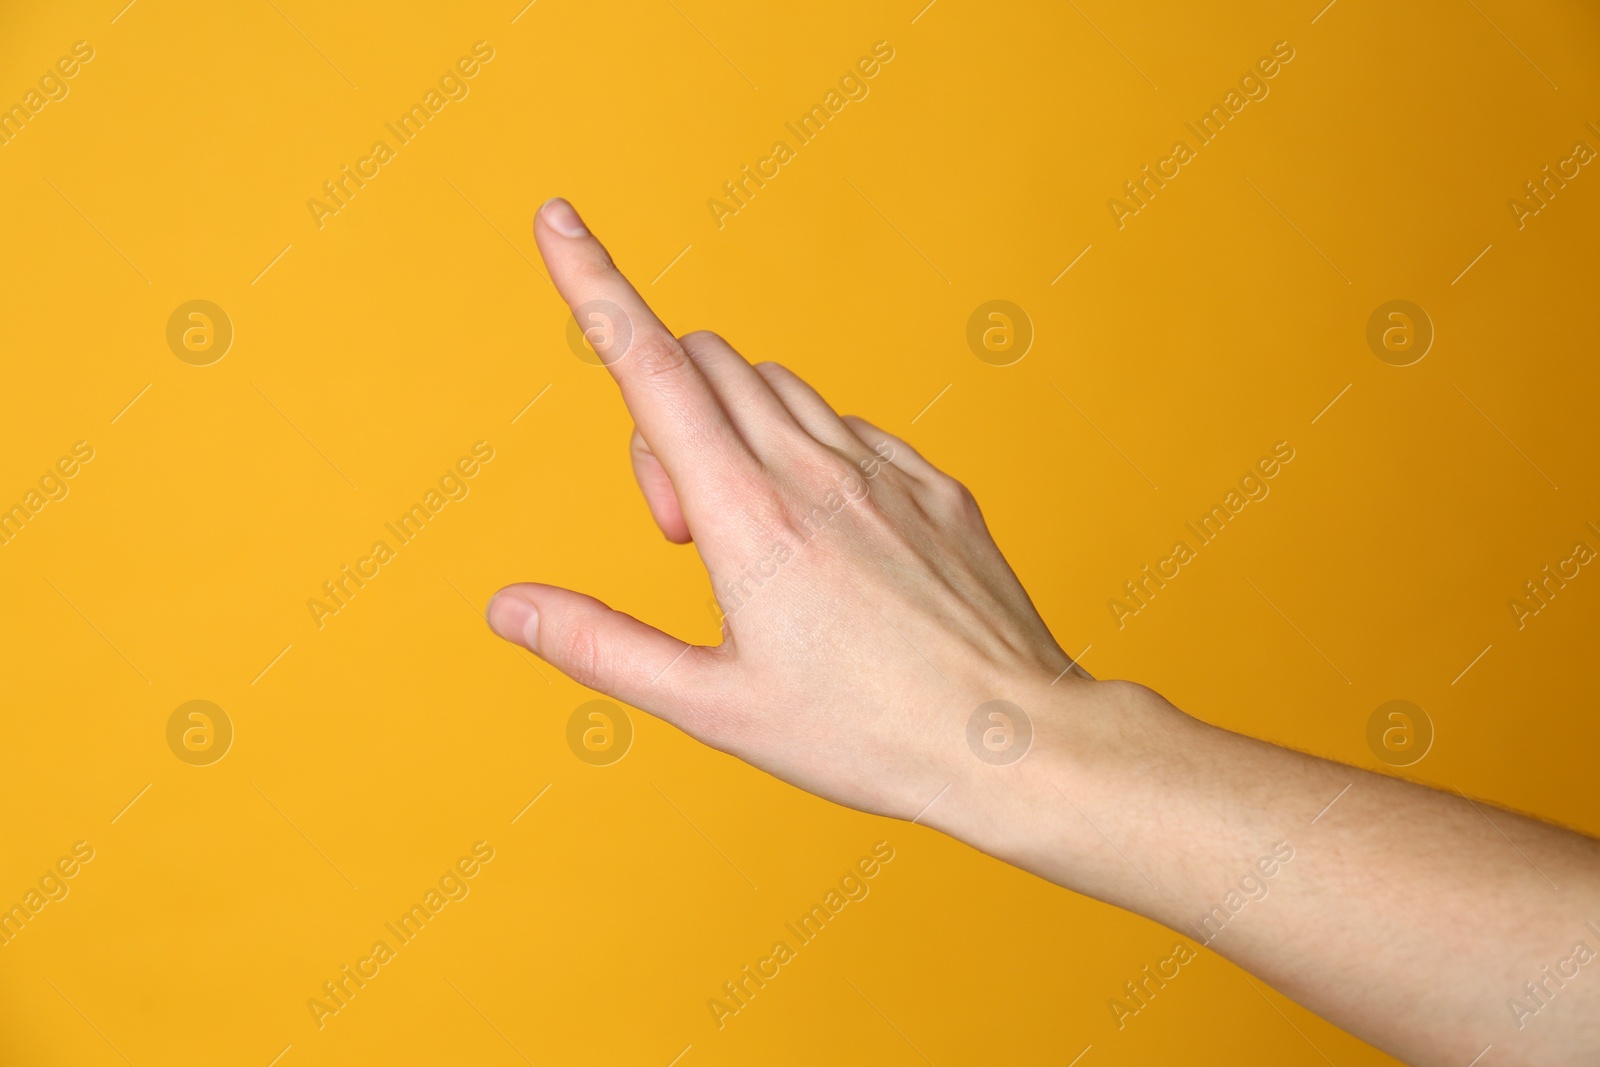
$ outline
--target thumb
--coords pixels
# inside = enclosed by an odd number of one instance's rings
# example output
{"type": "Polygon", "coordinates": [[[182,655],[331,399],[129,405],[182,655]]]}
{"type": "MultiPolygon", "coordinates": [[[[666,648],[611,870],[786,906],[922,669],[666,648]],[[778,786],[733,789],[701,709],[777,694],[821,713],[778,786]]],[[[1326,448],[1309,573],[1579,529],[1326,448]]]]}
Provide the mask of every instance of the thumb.
{"type": "Polygon", "coordinates": [[[724,668],[715,649],[688,644],[584,594],[549,585],[524,583],[503,588],[491,601],[486,612],[490,627],[501,637],[528,649],[580,684],[655,715],[683,729],[690,707],[703,702],[705,690],[724,668]]]}

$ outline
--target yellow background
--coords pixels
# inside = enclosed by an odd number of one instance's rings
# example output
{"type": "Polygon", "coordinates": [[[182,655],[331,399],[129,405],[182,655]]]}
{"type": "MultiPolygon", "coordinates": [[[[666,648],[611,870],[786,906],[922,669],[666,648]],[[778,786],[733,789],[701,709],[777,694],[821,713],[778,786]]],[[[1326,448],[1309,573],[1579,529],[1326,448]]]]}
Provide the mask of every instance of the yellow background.
{"type": "Polygon", "coordinates": [[[1595,239],[1600,229],[1600,176],[1592,163],[1520,231],[1505,202],[1582,140],[1599,149],[1595,9],[1580,3],[1266,4],[835,3],[781,9],[719,0],[347,5],[109,2],[6,5],[0,19],[0,102],[17,101],[79,39],[97,54],[0,154],[5,239],[0,264],[0,503],[12,504],[78,439],[96,456],[0,555],[5,753],[0,898],[14,902],[78,839],[97,855],[0,955],[0,1059],[9,1064],[631,1063],[915,1063],[1388,1062],[1207,952],[1119,1033],[1105,1002],[1174,943],[1170,932],[1013,871],[931,831],[847,812],[780,784],[634,713],[634,748],[612,767],[585,766],[565,745],[567,716],[591,695],[489,635],[480,610],[500,584],[532,578],[578,587],[692,640],[715,636],[697,557],[660,539],[629,476],[626,415],[607,376],[567,350],[564,309],[540,273],[529,220],[545,197],[568,195],[675,329],[716,328],[748,355],[787,362],[837,404],[903,434],[976,491],[997,537],[1062,643],[1097,675],[1141,679],[1208,721],[1371,768],[1367,716],[1394,697],[1422,705],[1438,738],[1410,775],[1598,832],[1593,685],[1600,579],[1587,568],[1520,632],[1506,602],[1597,524],[1595,239]],[[470,889],[319,1032],[305,1004],[478,839],[497,849],[470,889]],[[1120,631],[1105,604],[1280,439],[1297,449],[1271,490],[1120,631]],[[898,855],[829,929],[720,1032],[705,1004],[880,838],[898,855]],[[480,439],[496,449],[470,489],[319,631],[305,604],[480,439]],[[422,134],[319,231],[305,205],[479,39],[496,55],[422,134]],[[1105,204],[1282,39],[1296,55],[1229,127],[1120,232],[1105,204]],[[719,231],[706,204],[881,39],[896,49],[869,89],[719,231]],[[237,331],[227,357],[206,368],[180,363],[164,341],[168,315],[191,298],[217,302],[237,331]],[[997,297],[1026,308],[1038,338],[1014,367],[986,366],[965,345],[968,314],[997,297]],[[1425,307],[1438,335],[1421,363],[1396,369],[1366,348],[1368,314],[1396,297],[1425,307]],[[237,735],[220,763],[188,767],[166,747],[168,715],[192,698],[224,707],[237,735]]]}

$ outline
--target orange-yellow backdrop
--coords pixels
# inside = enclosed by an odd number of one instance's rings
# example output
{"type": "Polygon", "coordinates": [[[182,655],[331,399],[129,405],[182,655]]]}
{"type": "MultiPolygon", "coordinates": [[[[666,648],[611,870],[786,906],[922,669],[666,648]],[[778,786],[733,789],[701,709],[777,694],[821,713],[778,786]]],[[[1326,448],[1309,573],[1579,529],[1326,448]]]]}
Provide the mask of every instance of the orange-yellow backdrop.
{"type": "Polygon", "coordinates": [[[570,196],[672,326],[717,329],[750,356],[786,361],[836,403],[905,435],[968,484],[1060,641],[1098,675],[1139,678],[1208,721],[1375,769],[1367,720],[1385,700],[1412,700],[1434,725],[1432,749],[1403,773],[1596,831],[1594,677],[1600,579],[1586,568],[1521,620],[1508,603],[1582,541],[1599,548],[1595,278],[1600,181],[1573,146],[1600,148],[1596,10],[1582,3],[1220,4],[826,2],[783,10],[712,0],[361,5],[100,0],[7,6],[0,18],[0,104],[24,106],[0,150],[5,239],[0,265],[0,505],[25,509],[0,550],[5,751],[0,904],[20,903],[76,841],[94,853],[0,950],[0,1060],[16,1064],[743,1063],[1388,1062],[1208,952],[1120,1030],[1106,1001],[1172,946],[1174,934],[1007,868],[930,831],[840,810],[709,751],[635,711],[633,748],[609,767],[582,763],[566,743],[568,716],[592,695],[490,637],[480,612],[499,584],[534,578],[583,588],[691,640],[715,637],[697,557],[656,534],[627,470],[627,417],[605,373],[575,357],[528,228],[539,202],[570,196]],[[879,839],[897,850],[871,889],[721,1030],[706,1004],[879,839]],[[1121,627],[1107,603],[1279,440],[1296,449],[1271,490],[1121,627]],[[307,1004],[479,840],[495,849],[469,888],[321,1027],[307,1004]],[[494,449],[469,486],[320,628],[306,605],[479,440],[494,449]],[[1021,361],[994,367],[968,349],[968,316],[994,298],[1021,306],[1037,335],[1021,361]],[[1396,298],[1420,306],[1436,337],[1420,362],[1395,367],[1367,344],[1373,310],[1396,298]],[[193,366],[168,346],[168,318],[192,299],[222,308],[235,335],[221,360],[193,366]],[[222,760],[191,766],[167,740],[173,710],[194,699],[221,707],[235,734],[222,760]],[[481,40],[492,55],[408,145],[386,130],[481,40]],[[880,42],[894,54],[808,145],[786,130],[880,42]],[[1207,145],[1188,129],[1282,41],[1293,55],[1207,145]],[[710,202],[780,139],[795,155],[732,215],[710,202]],[[394,154],[335,214],[310,201],[380,141],[394,154]],[[1134,215],[1124,187],[1182,139],[1195,153],[1134,215]],[[80,440],[94,458],[47,477],[80,440]]]}

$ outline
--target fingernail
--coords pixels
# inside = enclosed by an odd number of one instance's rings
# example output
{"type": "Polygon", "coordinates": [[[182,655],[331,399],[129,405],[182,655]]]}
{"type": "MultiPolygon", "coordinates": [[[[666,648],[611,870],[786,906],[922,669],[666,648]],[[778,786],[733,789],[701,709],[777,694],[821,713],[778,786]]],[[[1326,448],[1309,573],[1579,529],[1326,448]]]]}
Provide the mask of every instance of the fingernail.
{"type": "Polygon", "coordinates": [[[541,208],[541,212],[546,222],[559,233],[570,238],[584,237],[589,233],[574,208],[564,199],[557,197],[546,202],[541,208]]]}
{"type": "Polygon", "coordinates": [[[487,620],[492,630],[498,635],[511,642],[524,645],[531,650],[536,650],[538,617],[536,609],[530,602],[514,593],[502,592],[491,601],[487,610],[487,620]]]}

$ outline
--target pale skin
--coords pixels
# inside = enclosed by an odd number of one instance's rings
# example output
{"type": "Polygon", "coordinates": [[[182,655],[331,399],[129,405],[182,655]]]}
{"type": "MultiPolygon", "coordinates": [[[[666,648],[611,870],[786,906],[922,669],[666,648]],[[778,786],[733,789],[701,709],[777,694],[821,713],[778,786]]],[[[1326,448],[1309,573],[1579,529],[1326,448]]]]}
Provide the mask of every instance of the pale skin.
{"type": "Polygon", "coordinates": [[[726,614],[720,645],[695,647],[578,592],[529,582],[504,588],[488,608],[491,627],[584,685],[638,708],[793,785],[843,805],[932,827],[1057,884],[1148,917],[1220,953],[1328,1020],[1408,1063],[1464,1067],[1489,1046],[1481,1065],[1600,1063],[1600,841],[1468,799],[1254,740],[1201,722],[1137,683],[1093,680],[1065,655],[991,537],[971,494],[902,441],[855,417],[841,417],[795,373],[770,363],[753,365],[712,333],[675,336],[653,313],[567,202],[554,199],[535,217],[535,236],[556,287],[587,327],[596,299],[620,309],[593,338],[636,422],[631,461],[652,515],[669,541],[695,544],[726,614]],[[994,699],[1022,708],[1034,734],[1024,757],[1008,764],[981,760],[968,740],[969,719],[994,699]]]}

